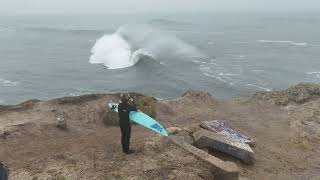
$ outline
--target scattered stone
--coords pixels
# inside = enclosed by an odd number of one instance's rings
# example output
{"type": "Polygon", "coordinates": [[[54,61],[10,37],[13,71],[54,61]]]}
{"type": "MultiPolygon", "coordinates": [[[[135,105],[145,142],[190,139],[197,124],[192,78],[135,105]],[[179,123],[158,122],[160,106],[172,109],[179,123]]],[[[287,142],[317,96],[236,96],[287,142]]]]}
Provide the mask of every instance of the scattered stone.
{"type": "Polygon", "coordinates": [[[152,151],[157,148],[157,146],[156,142],[149,141],[145,143],[144,149],[148,152],[152,151]]]}
{"type": "Polygon", "coordinates": [[[165,130],[167,131],[169,135],[173,135],[177,134],[182,131],[182,129],[178,127],[170,127],[165,130]]]}
{"type": "Polygon", "coordinates": [[[153,170],[158,168],[158,166],[155,160],[148,159],[144,161],[143,165],[143,169],[144,171],[148,171],[153,170]]]}
{"type": "Polygon", "coordinates": [[[7,139],[7,135],[8,136],[11,134],[7,131],[1,131],[0,129],[0,138],[7,139]]]}
{"type": "Polygon", "coordinates": [[[174,174],[169,174],[168,177],[169,180],[175,180],[176,179],[176,175],[174,174]]]}
{"type": "Polygon", "coordinates": [[[191,134],[192,134],[200,129],[200,127],[198,123],[190,125],[188,127],[184,127],[183,130],[191,134]]]}
{"type": "Polygon", "coordinates": [[[255,161],[255,156],[253,151],[249,145],[244,143],[239,142],[232,139],[216,133],[205,130],[200,130],[193,134],[198,148],[211,148],[230,155],[237,158],[241,159],[243,161],[248,164],[253,164],[255,161]]]}
{"type": "Polygon", "coordinates": [[[57,122],[57,125],[56,126],[61,129],[66,129],[67,128],[66,121],[64,117],[65,116],[61,116],[61,117],[56,118],[57,122]]]}
{"type": "Polygon", "coordinates": [[[188,173],[184,172],[177,172],[176,177],[175,179],[178,180],[186,180],[188,179],[192,180],[190,179],[195,180],[202,180],[204,179],[195,174],[191,172],[188,173]]]}
{"type": "MultiPolygon", "coordinates": [[[[140,180],[142,178],[138,176],[131,176],[126,179],[128,180],[140,180]]],[[[116,179],[115,178],[115,180],[116,180],[116,179]]]]}

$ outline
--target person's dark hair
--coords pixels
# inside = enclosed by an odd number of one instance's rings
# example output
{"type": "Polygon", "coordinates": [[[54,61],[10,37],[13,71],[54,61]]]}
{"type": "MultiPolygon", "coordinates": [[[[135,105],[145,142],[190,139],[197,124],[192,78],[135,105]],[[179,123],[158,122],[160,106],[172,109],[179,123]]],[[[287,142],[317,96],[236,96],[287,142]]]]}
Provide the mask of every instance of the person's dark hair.
{"type": "Polygon", "coordinates": [[[130,96],[129,94],[121,94],[121,101],[123,104],[127,104],[129,100],[130,96]]]}

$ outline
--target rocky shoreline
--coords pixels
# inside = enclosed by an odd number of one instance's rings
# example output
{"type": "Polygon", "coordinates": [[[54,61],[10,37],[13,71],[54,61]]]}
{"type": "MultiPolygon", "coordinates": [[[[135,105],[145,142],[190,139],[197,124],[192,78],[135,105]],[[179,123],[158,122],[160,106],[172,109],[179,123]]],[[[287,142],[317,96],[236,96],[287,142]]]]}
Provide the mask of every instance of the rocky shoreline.
{"type": "MultiPolygon", "coordinates": [[[[146,179],[212,179],[213,175],[207,163],[200,160],[176,146],[171,142],[138,126],[133,127],[132,147],[138,152],[131,156],[126,156],[121,153],[119,140],[120,134],[117,124],[117,115],[106,108],[106,102],[119,99],[120,93],[113,94],[92,94],[73,97],[66,97],[46,101],[32,100],[17,105],[5,106],[0,106],[0,161],[11,168],[10,179],[146,179]],[[66,120],[66,129],[56,128],[58,118],[66,120]]],[[[251,179],[320,179],[320,84],[299,84],[282,91],[260,92],[251,97],[239,97],[221,101],[215,99],[205,92],[190,91],[175,99],[169,100],[160,100],[137,93],[131,93],[142,110],[148,114],[155,117],[166,127],[177,127],[181,130],[174,135],[183,137],[188,141],[193,141],[190,135],[198,129],[201,122],[214,119],[225,120],[236,130],[257,140],[257,144],[253,149],[256,154],[256,163],[252,165],[247,165],[236,159],[224,155],[218,152],[210,152],[211,154],[224,160],[235,162],[240,170],[240,176],[251,179]]]]}

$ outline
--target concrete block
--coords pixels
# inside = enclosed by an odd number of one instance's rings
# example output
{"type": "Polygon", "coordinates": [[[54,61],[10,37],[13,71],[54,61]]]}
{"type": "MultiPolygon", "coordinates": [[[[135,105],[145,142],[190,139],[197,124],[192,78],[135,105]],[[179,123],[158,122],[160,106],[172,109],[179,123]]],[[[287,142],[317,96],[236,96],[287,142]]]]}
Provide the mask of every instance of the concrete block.
{"type": "Polygon", "coordinates": [[[212,165],[213,172],[215,180],[238,180],[239,178],[239,170],[236,164],[232,162],[224,161],[209,154],[197,148],[186,142],[180,137],[171,137],[172,142],[179,146],[180,147],[191,153],[197,157],[207,162],[212,165]]]}
{"type": "Polygon", "coordinates": [[[194,133],[193,135],[196,142],[196,146],[199,148],[211,148],[213,149],[224,153],[240,159],[244,162],[248,164],[253,164],[255,161],[255,156],[253,151],[249,145],[244,143],[242,143],[232,139],[219,134],[202,129],[194,133]]]}

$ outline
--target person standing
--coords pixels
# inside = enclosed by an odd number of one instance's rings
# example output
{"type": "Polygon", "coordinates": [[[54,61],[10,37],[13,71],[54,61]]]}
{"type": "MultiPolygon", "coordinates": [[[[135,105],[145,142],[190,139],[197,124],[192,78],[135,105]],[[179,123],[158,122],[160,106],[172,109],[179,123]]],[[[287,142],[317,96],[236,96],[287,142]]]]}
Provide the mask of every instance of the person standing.
{"type": "Polygon", "coordinates": [[[129,100],[133,102],[133,100],[129,95],[122,95],[121,100],[121,102],[118,107],[119,123],[121,131],[122,136],[121,139],[122,149],[124,153],[128,154],[132,154],[133,152],[133,151],[129,149],[130,144],[131,130],[131,126],[130,122],[129,115],[131,111],[137,111],[137,109],[134,103],[130,103],[134,105],[129,105],[129,100]]]}

